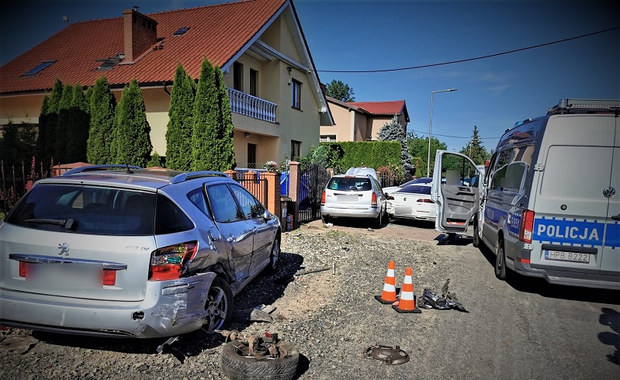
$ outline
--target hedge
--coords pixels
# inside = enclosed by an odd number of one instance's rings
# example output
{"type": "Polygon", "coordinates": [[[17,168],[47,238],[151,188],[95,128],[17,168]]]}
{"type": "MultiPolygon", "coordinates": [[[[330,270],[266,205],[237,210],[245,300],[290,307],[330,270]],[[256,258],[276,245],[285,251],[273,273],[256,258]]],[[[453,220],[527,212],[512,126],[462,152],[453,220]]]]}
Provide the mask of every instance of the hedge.
{"type": "Polygon", "coordinates": [[[332,149],[336,149],[342,152],[340,163],[344,172],[351,167],[359,167],[364,166],[376,169],[379,167],[392,165],[401,166],[401,144],[397,141],[366,141],[362,142],[335,142],[321,143],[321,145],[327,145],[332,149]]]}

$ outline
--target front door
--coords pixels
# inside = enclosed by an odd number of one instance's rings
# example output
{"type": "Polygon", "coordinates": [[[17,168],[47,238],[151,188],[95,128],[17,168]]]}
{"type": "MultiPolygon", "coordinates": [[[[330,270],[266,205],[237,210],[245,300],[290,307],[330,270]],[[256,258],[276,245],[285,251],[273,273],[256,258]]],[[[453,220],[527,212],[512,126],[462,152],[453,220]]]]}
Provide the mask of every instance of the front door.
{"type": "Polygon", "coordinates": [[[256,144],[250,143],[248,143],[247,150],[247,167],[250,168],[256,168],[256,144]]]}
{"type": "Polygon", "coordinates": [[[435,226],[437,231],[451,233],[465,233],[472,218],[478,210],[479,202],[479,188],[477,182],[481,175],[473,161],[463,154],[438,150],[436,154],[431,191],[431,199],[437,204],[438,210],[435,226]]]}

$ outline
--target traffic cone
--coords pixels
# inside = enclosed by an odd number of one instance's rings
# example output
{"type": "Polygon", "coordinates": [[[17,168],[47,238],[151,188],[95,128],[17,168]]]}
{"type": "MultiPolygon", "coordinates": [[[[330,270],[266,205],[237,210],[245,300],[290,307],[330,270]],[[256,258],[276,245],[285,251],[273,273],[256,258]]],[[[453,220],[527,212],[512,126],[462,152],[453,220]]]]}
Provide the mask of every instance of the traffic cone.
{"type": "Polygon", "coordinates": [[[396,301],[395,275],[394,271],[395,269],[395,265],[394,261],[390,261],[388,265],[388,269],[387,271],[381,296],[375,296],[376,299],[383,304],[391,304],[396,301]]]}
{"type": "Polygon", "coordinates": [[[408,266],[405,271],[405,275],[403,285],[400,292],[399,300],[392,304],[393,309],[400,313],[421,313],[420,309],[416,308],[416,298],[413,292],[412,273],[412,269],[408,266]]]}

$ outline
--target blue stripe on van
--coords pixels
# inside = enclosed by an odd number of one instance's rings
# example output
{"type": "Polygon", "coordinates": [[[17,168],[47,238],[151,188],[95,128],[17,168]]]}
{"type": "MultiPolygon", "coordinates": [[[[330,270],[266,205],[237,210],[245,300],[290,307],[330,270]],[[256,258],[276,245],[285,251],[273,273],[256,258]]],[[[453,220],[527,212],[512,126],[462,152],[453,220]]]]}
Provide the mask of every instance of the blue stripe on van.
{"type": "Polygon", "coordinates": [[[589,247],[602,246],[604,234],[605,222],[594,221],[558,218],[543,218],[535,218],[533,236],[533,240],[545,243],[567,244],[573,246],[587,246],[589,247]]]}
{"type": "Polygon", "coordinates": [[[620,247],[620,225],[619,221],[614,223],[608,223],[606,236],[605,241],[605,245],[612,248],[616,248],[620,247]]]}

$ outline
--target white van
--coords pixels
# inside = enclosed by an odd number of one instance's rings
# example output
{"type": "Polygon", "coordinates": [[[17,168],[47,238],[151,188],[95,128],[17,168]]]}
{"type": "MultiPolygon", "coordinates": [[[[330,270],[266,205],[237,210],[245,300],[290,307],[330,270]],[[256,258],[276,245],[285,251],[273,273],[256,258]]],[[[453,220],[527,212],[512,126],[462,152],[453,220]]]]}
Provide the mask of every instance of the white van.
{"type": "Polygon", "coordinates": [[[482,242],[496,254],[495,273],[498,278],[506,279],[508,269],[523,275],[544,278],[551,283],[598,288],[620,289],[620,165],[620,100],[595,100],[565,99],[548,111],[547,115],[518,123],[503,134],[491,159],[481,188],[471,185],[467,178],[476,167],[465,155],[438,150],[435,161],[432,198],[438,205],[437,231],[450,233],[464,233],[473,221],[473,242],[476,247],[482,242]]]}

